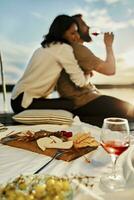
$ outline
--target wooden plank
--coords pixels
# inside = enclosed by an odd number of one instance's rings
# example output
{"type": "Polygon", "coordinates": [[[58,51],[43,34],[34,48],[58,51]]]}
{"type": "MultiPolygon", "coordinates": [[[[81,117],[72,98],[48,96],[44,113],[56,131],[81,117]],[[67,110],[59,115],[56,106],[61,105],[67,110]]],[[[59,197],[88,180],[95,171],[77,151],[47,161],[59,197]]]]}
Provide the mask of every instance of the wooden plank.
{"type": "MultiPolygon", "coordinates": [[[[36,141],[27,142],[23,141],[11,141],[6,144],[13,147],[15,147],[23,149],[37,153],[52,157],[56,153],[57,149],[47,149],[44,151],[41,150],[38,146],[36,142],[36,141]]],[[[73,146],[68,152],[63,154],[58,158],[56,159],[65,160],[63,161],[68,161],[68,162],[86,154],[95,150],[96,149],[98,148],[96,147],[88,147],[79,149],[75,149],[73,146]]]]}

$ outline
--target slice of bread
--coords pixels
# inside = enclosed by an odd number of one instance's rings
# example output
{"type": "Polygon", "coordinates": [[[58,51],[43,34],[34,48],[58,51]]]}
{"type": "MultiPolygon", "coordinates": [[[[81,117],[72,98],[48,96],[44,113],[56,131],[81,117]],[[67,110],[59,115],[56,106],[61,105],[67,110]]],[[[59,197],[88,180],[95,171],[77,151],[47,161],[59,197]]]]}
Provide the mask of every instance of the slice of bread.
{"type": "Polygon", "coordinates": [[[74,146],[76,148],[82,148],[90,146],[91,147],[95,147],[99,146],[99,144],[94,137],[92,137],[90,133],[79,133],[77,134],[72,137],[74,146]]]}

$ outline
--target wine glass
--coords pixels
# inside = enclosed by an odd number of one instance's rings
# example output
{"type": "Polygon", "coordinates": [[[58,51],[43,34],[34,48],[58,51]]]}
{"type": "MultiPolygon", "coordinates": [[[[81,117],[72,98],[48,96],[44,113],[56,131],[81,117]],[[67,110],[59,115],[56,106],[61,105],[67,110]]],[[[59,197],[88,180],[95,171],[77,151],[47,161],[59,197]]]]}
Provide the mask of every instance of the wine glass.
{"type": "Polygon", "coordinates": [[[117,159],[121,153],[122,153],[129,147],[130,143],[129,131],[129,127],[127,119],[114,117],[110,117],[112,118],[105,118],[103,123],[101,135],[100,137],[101,145],[104,149],[111,157],[112,163],[113,163],[112,167],[112,171],[109,175],[108,173],[103,175],[100,180],[101,185],[106,189],[113,190],[118,190],[124,187],[125,185],[124,179],[123,178],[120,174],[116,172],[116,165],[117,159]]]}
{"type": "Polygon", "coordinates": [[[89,31],[90,35],[97,36],[101,34],[103,34],[103,31],[102,33],[99,27],[90,27],[89,31]]]}

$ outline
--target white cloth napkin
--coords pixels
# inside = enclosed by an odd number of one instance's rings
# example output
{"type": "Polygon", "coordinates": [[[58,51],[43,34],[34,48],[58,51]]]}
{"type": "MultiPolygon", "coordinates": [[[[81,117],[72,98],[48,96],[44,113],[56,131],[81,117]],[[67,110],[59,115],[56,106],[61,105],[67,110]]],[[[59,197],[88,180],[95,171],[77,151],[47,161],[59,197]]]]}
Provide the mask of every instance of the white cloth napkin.
{"type": "Polygon", "coordinates": [[[134,200],[134,145],[132,145],[118,158],[118,162],[117,163],[118,165],[122,170],[123,175],[126,183],[125,188],[120,191],[116,191],[104,193],[100,196],[104,199],[102,200],[116,200],[114,199],[123,200],[134,200]]]}
{"type": "Polygon", "coordinates": [[[123,160],[122,163],[123,175],[125,179],[126,183],[126,187],[134,187],[134,145],[132,145],[124,154],[123,160]]]}
{"type": "MultiPolygon", "coordinates": [[[[92,160],[90,164],[86,162],[84,157],[81,157],[71,162],[67,162],[59,160],[54,160],[51,165],[50,165],[41,172],[43,174],[57,175],[61,176],[68,175],[79,175],[96,176],[93,180],[95,184],[92,189],[87,188],[81,185],[80,190],[76,195],[75,200],[116,200],[114,199],[123,200],[134,200],[134,187],[133,183],[134,177],[133,165],[134,161],[133,154],[134,156],[134,146],[131,146],[128,150],[123,153],[119,158],[119,163],[123,170],[123,174],[126,181],[127,188],[122,191],[107,193],[103,192],[99,187],[99,178],[104,171],[109,169],[107,168],[110,163],[110,158],[108,154],[100,147],[95,153],[95,154],[90,157],[90,154],[86,155],[86,157],[92,160]]],[[[38,169],[46,162],[50,159],[50,157],[39,154],[21,149],[16,148],[0,144],[0,183],[6,182],[11,178],[13,178],[21,174],[32,174],[38,169]]],[[[36,131],[42,129],[50,131],[66,130],[71,131],[75,134],[79,132],[91,132],[94,137],[99,141],[100,137],[100,133],[101,129],[98,127],[87,124],[80,121],[78,117],[75,117],[73,124],[71,126],[67,125],[53,125],[55,124],[50,125],[46,124],[30,126],[26,125],[12,126],[7,128],[9,129],[0,133],[0,139],[13,131],[17,132],[23,130],[32,130],[36,131]]]]}

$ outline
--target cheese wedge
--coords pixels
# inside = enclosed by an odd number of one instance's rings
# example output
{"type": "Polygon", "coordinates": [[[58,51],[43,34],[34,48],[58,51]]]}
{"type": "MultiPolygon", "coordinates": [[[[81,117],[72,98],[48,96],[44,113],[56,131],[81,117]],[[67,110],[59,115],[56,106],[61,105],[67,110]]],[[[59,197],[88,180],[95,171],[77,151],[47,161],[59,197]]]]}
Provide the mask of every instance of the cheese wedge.
{"type": "Polygon", "coordinates": [[[52,142],[59,143],[63,142],[62,139],[59,138],[55,136],[50,136],[50,138],[54,141],[52,142]]]}
{"type": "Polygon", "coordinates": [[[54,137],[55,138],[51,137],[52,138],[48,137],[43,137],[45,138],[41,138],[37,140],[37,143],[40,149],[41,148],[44,152],[46,148],[50,148],[63,149],[70,149],[73,145],[73,141],[71,141],[61,142],[63,141],[58,138],[60,140],[56,140],[58,139],[54,137]]]}
{"type": "Polygon", "coordinates": [[[58,143],[46,143],[45,146],[46,148],[50,148],[63,149],[70,149],[73,145],[73,141],[66,141],[68,142],[64,142],[60,143],[62,142],[58,143]]]}
{"type": "Polygon", "coordinates": [[[43,137],[45,138],[41,138],[37,140],[37,143],[40,149],[42,149],[44,152],[46,148],[45,144],[51,144],[53,141],[54,140],[49,137],[43,137]]]}

